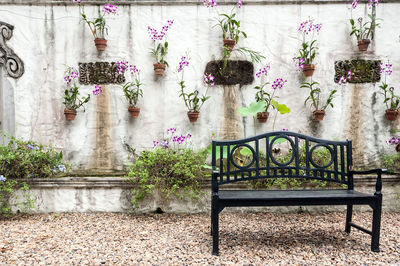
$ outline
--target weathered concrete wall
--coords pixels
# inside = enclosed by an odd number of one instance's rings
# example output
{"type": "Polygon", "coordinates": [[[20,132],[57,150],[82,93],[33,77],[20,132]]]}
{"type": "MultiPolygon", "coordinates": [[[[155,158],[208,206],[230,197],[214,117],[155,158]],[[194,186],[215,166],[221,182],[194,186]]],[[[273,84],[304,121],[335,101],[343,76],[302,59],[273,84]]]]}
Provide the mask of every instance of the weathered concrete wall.
{"type": "MultiPolygon", "coordinates": [[[[72,178],[66,177],[55,180],[36,180],[30,183],[31,189],[31,195],[36,199],[34,212],[38,213],[61,212],[132,212],[131,195],[132,186],[119,177],[100,177],[72,178]]],[[[154,212],[159,208],[165,212],[178,213],[189,213],[206,212],[210,211],[211,201],[209,182],[205,180],[203,186],[204,195],[197,200],[187,199],[181,200],[175,199],[165,202],[157,192],[140,203],[136,212],[141,213],[154,212]]],[[[400,211],[400,190],[399,177],[387,176],[383,176],[383,209],[387,211],[400,211]]],[[[307,207],[282,207],[248,208],[227,208],[228,211],[269,211],[273,212],[277,211],[281,212],[296,211],[342,211],[346,208],[343,206],[309,206],[307,207]]],[[[373,194],[375,190],[375,177],[355,177],[355,189],[361,191],[373,194]]],[[[356,206],[357,210],[370,211],[370,206],[356,206]]],[[[229,189],[240,189],[237,183],[234,187],[231,185],[229,189]]]]}
{"type": "MultiPolygon", "coordinates": [[[[25,63],[25,73],[19,80],[7,79],[14,92],[15,102],[15,132],[17,136],[55,145],[64,151],[65,157],[76,170],[100,172],[120,171],[128,159],[128,153],[124,148],[122,139],[139,151],[152,147],[152,140],[161,137],[164,130],[170,127],[177,127],[184,132],[192,132],[196,148],[206,147],[210,143],[212,133],[217,133],[217,139],[248,136],[253,134],[253,118],[242,119],[231,109],[250,104],[254,99],[254,84],[240,87],[227,87],[217,86],[208,91],[212,98],[204,105],[198,122],[194,124],[189,123],[183,101],[178,95],[179,89],[174,71],[181,57],[187,50],[191,51],[191,66],[186,71],[185,81],[189,89],[199,88],[203,92],[202,74],[208,61],[221,57],[221,30],[212,27],[215,23],[216,12],[203,6],[197,1],[168,1],[162,2],[140,1],[123,1],[118,16],[108,18],[109,31],[107,50],[101,54],[96,51],[91,34],[86,24],[81,21],[78,7],[69,1],[1,1],[0,2],[0,19],[15,26],[14,35],[7,43],[25,63]],[[144,88],[144,98],[140,100],[141,114],[136,120],[129,117],[121,88],[115,85],[106,85],[102,96],[93,98],[86,107],[86,112],[79,111],[76,119],[71,122],[66,121],[63,114],[63,73],[66,65],[77,66],[79,62],[115,61],[125,59],[140,67],[144,88]],[[160,28],[168,19],[174,19],[175,23],[167,34],[170,49],[166,59],[171,65],[164,78],[154,77],[152,64],[154,60],[148,52],[152,44],[147,34],[147,25],[160,28]]],[[[400,66],[395,62],[400,56],[399,42],[398,15],[400,8],[398,1],[380,4],[377,9],[377,16],[384,19],[376,32],[376,38],[366,54],[359,54],[355,39],[349,36],[351,11],[347,1],[251,1],[244,5],[238,12],[238,17],[242,22],[242,29],[248,34],[248,38],[240,41],[239,45],[262,52],[271,66],[270,82],[280,76],[288,80],[287,86],[279,92],[280,100],[291,108],[291,114],[276,117],[275,131],[284,128],[330,139],[354,139],[355,166],[377,166],[381,154],[392,148],[384,142],[390,137],[389,129],[399,128],[399,120],[389,123],[384,117],[385,108],[382,98],[378,93],[378,84],[347,84],[344,89],[340,89],[334,103],[336,108],[328,110],[324,121],[318,124],[310,120],[310,111],[303,103],[309,92],[299,87],[304,78],[297,72],[292,60],[300,46],[301,40],[297,30],[299,23],[310,16],[323,25],[318,38],[319,52],[316,59],[317,67],[314,78],[326,90],[334,88],[334,61],[357,58],[393,60],[393,74],[389,83],[396,87],[400,84],[400,66]]],[[[100,1],[90,1],[85,10],[89,17],[94,17],[100,6],[100,1]]],[[[273,130],[273,113],[264,125],[257,124],[257,133],[273,130]]],[[[353,12],[354,19],[368,11],[366,4],[360,4],[353,12]]],[[[81,86],[81,95],[90,94],[94,86],[81,86]]],[[[218,7],[219,12],[229,12],[233,5],[225,4],[218,7]]]]}

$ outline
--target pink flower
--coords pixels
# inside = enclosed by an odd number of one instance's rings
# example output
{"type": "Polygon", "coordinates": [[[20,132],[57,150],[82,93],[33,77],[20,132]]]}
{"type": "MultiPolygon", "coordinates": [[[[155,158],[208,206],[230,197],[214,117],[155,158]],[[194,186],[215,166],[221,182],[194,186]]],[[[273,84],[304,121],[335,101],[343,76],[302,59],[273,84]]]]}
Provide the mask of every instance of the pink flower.
{"type": "Polygon", "coordinates": [[[207,7],[207,8],[210,7],[214,7],[218,5],[217,1],[215,0],[203,0],[203,5],[207,7]]]}
{"type": "Polygon", "coordinates": [[[103,10],[103,13],[108,14],[117,14],[118,8],[116,5],[112,5],[107,3],[103,6],[102,12],[103,10]]]}
{"type": "Polygon", "coordinates": [[[95,85],[95,90],[94,88],[93,92],[94,95],[98,95],[102,94],[102,90],[101,86],[97,85],[95,85]]]}
{"type": "Polygon", "coordinates": [[[266,77],[268,74],[268,70],[270,70],[270,66],[268,65],[267,64],[264,68],[260,68],[258,72],[256,73],[256,77],[259,78],[263,75],[266,77]]]}
{"type": "Polygon", "coordinates": [[[214,80],[215,78],[211,73],[209,74],[205,73],[203,76],[203,81],[205,85],[210,86],[214,86],[215,84],[214,80]]]}
{"type": "Polygon", "coordinates": [[[286,80],[281,79],[283,78],[279,78],[275,80],[272,85],[272,89],[276,90],[277,89],[282,89],[285,84],[288,81],[286,80]]]}
{"type": "Polygon", "coordinates": [[[180,63],[179,61],[179,66],[177,71],[180,72],[182,71],[185,66],[189,66],[189,58],[188,58],[184,56],[182,56],[181,59],[180,63]]]}
{"type": "Polygon", "coordinates": [[[359,0],[353,0],[352,4],[352,8],[355,9],[357,6],[359,0]]]}
{"type": "Polygon", "coordinates": [[[242,1],[243,0],[237,0],[237,4],[238,8],[241,8],[243,4],[242,1]]]}

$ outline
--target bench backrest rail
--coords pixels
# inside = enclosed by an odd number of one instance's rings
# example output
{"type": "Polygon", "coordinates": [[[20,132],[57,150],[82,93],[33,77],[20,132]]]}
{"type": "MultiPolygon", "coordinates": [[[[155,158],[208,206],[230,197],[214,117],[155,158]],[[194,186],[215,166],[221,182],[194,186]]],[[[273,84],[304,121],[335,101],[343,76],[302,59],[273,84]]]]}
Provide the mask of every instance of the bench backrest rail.
{"type": "Polygon", "coordinates": [[[338,183],[347,185],[348,189],[353,189],[353,176],[348,174],[352,164],[352,144],[351,140],[343,141],[333,141],[320,139],[298,133],[285,131],[276,131],[240,140],[224,141],[212,141],[212,165],[214,169],[219,169],[218,174],[213,174],[213,181],[212,183],[213,191],[218,191],[218,186],[229,183],[252,180],[263,178],[302,178],[319,180],[338,183]],[[282,147],[287,149],[285,157],[279,157],[278,152],[282,147]],[[324,156],[324,160],[320,159],[324,156]]]}

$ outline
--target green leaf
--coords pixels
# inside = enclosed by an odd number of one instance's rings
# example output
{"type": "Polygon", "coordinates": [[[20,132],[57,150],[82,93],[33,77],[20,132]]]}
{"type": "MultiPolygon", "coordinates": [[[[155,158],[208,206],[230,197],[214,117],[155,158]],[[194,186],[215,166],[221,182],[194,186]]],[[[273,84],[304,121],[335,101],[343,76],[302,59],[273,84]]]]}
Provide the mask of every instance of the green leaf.
{"type": "Polygon", "coordinates": [[[246,147],[244,147],[240,149],[240,154],[244,156],[248,156],[252,155],[252,151],[248,148],[246,147]]]}
{"type": "MultiPolygon", "coordinates": [[[[228,156],[227,146],[223,146],[223,158],[227,158],[228,156]]],[[[220,146],[216,146],[216,159],[219,159],[220,157],[220,146]]],[[[207,148],[207,153],[211,155],[212,155],[212,144],[210,144],[207,148]]]]}
{"type": "Polygon", "coordinates": [[[243,107],[238,109],[238,113],[242,116],[245,117],[250,115],[254,117],[256,117],[258,112],[262,112],[265,111],[266,104],[263,100],[262,102],[253,102],[248,106],[250,107],[243,107]]]}
{"type": "Polygon", "coordinates": [[[277,101],[273,100],[272,99],[271,103],[274,108],[282,114],[290,113],[290,108],[289,108],[284,104],[279,104],[277,101]]]}

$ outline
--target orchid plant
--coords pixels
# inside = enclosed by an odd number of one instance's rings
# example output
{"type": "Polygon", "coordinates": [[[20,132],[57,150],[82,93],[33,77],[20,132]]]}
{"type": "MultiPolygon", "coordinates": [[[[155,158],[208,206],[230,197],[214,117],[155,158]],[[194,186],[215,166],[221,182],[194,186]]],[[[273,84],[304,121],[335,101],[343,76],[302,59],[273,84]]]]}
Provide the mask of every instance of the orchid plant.
{"type": "Polygon", "coordinates": [[[230,14],[225,14],[223,13],[218,15],[218,23],[214,26],[218,26],[220,27],[222,31],[222,35],[223,39],[228,39],[235,40],[237,44],[238,43],[241,35],[242,36],[247,39],[247,35],[245,32],[240,30],[240,21],[235,19],[236,15],[236,13],[232,12],[235,10],[233,9],[232,9],[230,14]]]}
{"type": "Polygon", "coordinates": [[[129,73],[129,78],[127,82],[120,86],[123,90],[125,97],[129,103],[130,106],[135,107],[136,107],[139,99],[139,97],[143,97],[143,92],[141,88],[139,88],[143,85],[140,80],[140,71],[135,65],[129,64],[129,62],[125,60],[122,60],[117,62],[117,70],[118,74],[127,75],[125,74],[129,73]]]}
{"type": "MultiPolygon", "coordinates": [[[[86,103],[90,100],[90,94],[86,97],[79,98],[79,86],[77,85],[77,81],[79,77],[79,73],[78,72],[75,68],[67,66],[67,69],[64,74],[64,80],[66,84],[67,89],[66,87],[64,94],[64,103],[67,109],[74,110],[75,110],[81,107],[85,110],[83,106],[86,103]]],[[[98,88],[94,88],[96,89],[92,92],[97,95],[98,93],[98,88]]],[[[100,94],[101,92],[101,87],[100,89],[100,94]]]]}
{"type": "Polygon", "coordinates": [[[148,32],[150,37],[153,42],[154,47],[150,49],[151,53],[154,57],[157,63],[162,64],[166,64],[164,65],[169,66],[167,61],[164,59],[168,52],[168,42],[163,38],[166,38],[166,34],[167,32],[173,24],[175,22],[172,20],[167,20],[167,24],[163,26],[160,32],[153,28],[149,26],[148,27],[148,32]]]}
{"type": "Polygon", "coordinates": [[[300,50],[299,48],[299,56],[292,58],[296,62],[299,69],[303,69],[305,65],[311,65],[314,61],[316,54],[317,49],[316,43],[315,34],[318,34],[321,29],[322,24],[316,24],[313,20],[309,18],[309,19],[301,23],[298,30],[302,35],[302,45],[300,50]]]}
{"type": "Polygon", "coordinates": [[[400,108],[400,97],[399,95],[395,95],[394,91],[394,87],[390,87],[387,83],[387,76],[390,76],[392,73],[392,65],[389,61],[385,64],[381,63],[379,63],[380,70],[380,74],[384,74],[384,81],[382,81],[382,83],[379,87],[381,90],[380,94],[381,93],[384,97],[384,102],[389,110],[399,110],[400,108]]]}
{"type": "Polygon", "coordinates": [[[268,72],[270,70],[270,66],[266,64],[266,66],[262,68],[256,73],[256,77],[260,79],[260,83],[262,83],[258,86],[255,86],[254,89],[257,90],[255,97],[256,102],[263,102],[265,107],[264,111],[262,112],[267,112],[269,108],[272,104],[274,100],[274,97],[277,98],[277,96],[275,96],[277,89],[282,89],[285,84],[288,81],[281,78],[277,78],[273,83],[271,87],[273,93],[269,93],[264,89],[266,85],[270,84],[269,82],[265,81],[266,82],[262,81],[267,78],[268,72]]]}
{"type": "Polygon", "coordinates": [[[182,134],[176,133],[178,129],[174,128],[170,128],[166,130],[166,135],[164,135],[162,139],[157,140],[153,140],[153,148],[171,149],[176,151],[184,149],[193,149],[192,136],[190,133],[186,134],[182,134]]]}
{"type": "MultiPolygon", "coordinates": [[[[106,3],[98,13],[98,17],[93,19],[93,20],[88,19],[87,15],[84,12],[83,8],[80,10],[82,18],[87,24],[89,27],[95,39],[103,39],[106,37],[104,36],[108,34],[108,27],[106,24],[105,15],[116,14],[117,14],[118,10],[118,6],[107,3],[106,3]]],[[[79,0],[74,0],[72,1],[79,4],[82,2],[79,0]]]]}
{"type": "Polygon", "coordinates": [[[203,81],[207,88],[207,92],[203,95],[199,96],[199,92],[200,91],[196,90],[190,93],[186,93],[185,90],[186,86],[184,80],[184,68],[189,66],[189,60],[190,60],[187,53],[186,56],[182,56],[178,66],[177,71],[178,75],[180,72],[180,77],[178,76],[178,83],[181,88],[179,96],[182,97],[189,112],[194,112],[198,113],[206,100],[210,99],[210,96],[206,96],[209,87],[215,86],[214,77],[210,74],[205,74],[203,77],[203,81]]]}
{"type": "MultiPolygon", "coordinates": [[[[369,21],[363,23],[363,18],[361,17],[358,18],[358,25],[357,27],[356,23],[352,17],[350,20],[350,22],[352,29],[351,33],[350,31],[350,36],[355,35],[358,41],[366,39],[373,38],[373,32],[376,27],[380,27],[378,23],[377,24],[377,20],[381,20],[375,17],[372,10],[379,4],[379,0],[369,0],[368,5],[371,10],[371,14],[368,14],[369,21]]],[[[351,5],[353,10],[357,7],[359,0],[353,0],[351,5]]]]}
{"type": "MultiPolygon", "coordinates": [[[[310,107],[315,111],[319,111],[324,110],[331,105],[332,109],[334,106],[332,102],[337,91],[336,89],[331,90],[328,97],[327,98],[325,102],[321,97],[321,92],[322,92],[320,87],[316,87],[316,88],[313,86],[317,86],[321,85],[317,82],[315,81],[313,82],[305,82],[299,87],[302,88],[307,88],[310,90],[309,95],[306,99],[303,105],[307,105],[307,103],[310,103],[310,107]]],[[[343,79],[342,82],[346,82],[343,79]]]]}

